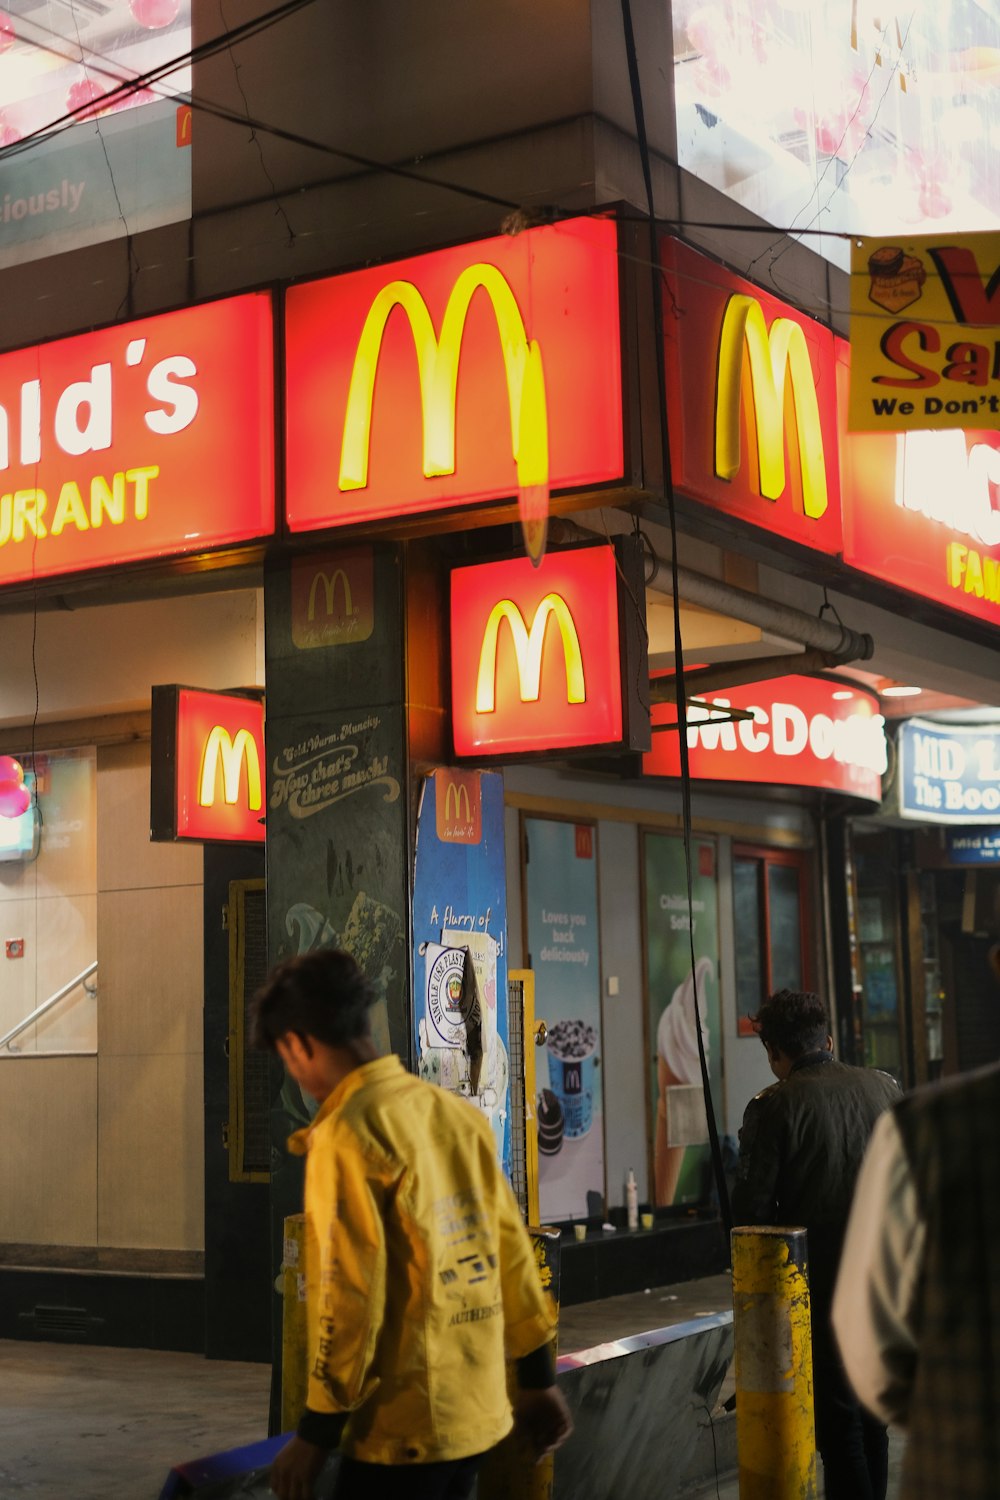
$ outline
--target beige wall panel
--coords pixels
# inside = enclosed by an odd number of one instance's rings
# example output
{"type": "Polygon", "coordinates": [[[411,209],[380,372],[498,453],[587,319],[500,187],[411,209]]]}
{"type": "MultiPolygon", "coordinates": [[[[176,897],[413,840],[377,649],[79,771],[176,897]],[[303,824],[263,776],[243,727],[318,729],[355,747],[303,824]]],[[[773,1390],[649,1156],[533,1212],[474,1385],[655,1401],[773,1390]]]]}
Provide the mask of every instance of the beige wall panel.
{"type": "Polygon", "coordinates": [[[98,809],[101,834],[98,851],[98,889],[102,891],[201,883],[204,874],[201,845],[151,843],[149,838],[150,812],[150,748],[148,742],[101,748],[98,759],[98,809]]]}
{"type": "MultiPolygon", "coordinates": [[[[35,1005],[35,956],[37,952],[37,905],[33,897],[11,900],[0,905],[0,1036],[31,1012],[35,1005]],[[8,960],[5,955],[4,942],[22,938],[25,944],[25,958],[8,960]]],[[[18,1039],[26,1051],[34,1045],[33,1028],[18,1039]]]]}
{"type": "MultiPolygon", "coordinates": [[[[4,1033],[79,974],[97,957],[96,900],[95,895],[10,901],[0,908],[0,1034],[4,1033]],[[4,944],[12,939],[24,940],[24,958],[7,958],[4,944]]],[[[39,1050],[95,1050],[97,1045],[96,1003],[81,987],[54,1008],[42,1021],[19,1036],[14,1045],[24,1052],[39,1050]]]]}
{"type": "Polygon", "coordinates": [[[187,682],[215,690],[237,685],[264,685],[258,673],[260,593],[252,589],[175,598],[129,601],[40,613],[36,621],[29,611],[4,617],[4,690],[0,706],[0,726],[30,725],[35,709],[34,663],[41,686],[40,723],[150,708],[150,683],[187,682]],[[86,637],[86,670],[80,669],[80,640],[86,637]]]}
{"type": "Polygon", "coordinates": [[[0,861],[0,914],[6,903],[21,901],[35,895],[37,884],[37,867],[36,862],[23,863],[19,861],[0,861]]]}
{"type": "Polygon", "coordinates": [[[96,1058],[0,1059],[0,1140],[5,1144],[0,1156],[0,1198],[4,1239],[13,1243],[94,1246],[97,1241],[97,1062],[96,1058]]]}
{"type": "Polygon", "coordinates": [[[83,745],[80,750],[46,756],[47,771],[41,778],[40,805],[43,819],[40,854],[36,864],[38,897],[53,895],[92,894],[96,888],[96,751],[83,745]]]}
{"type": "Polygon", "coordinates": [[[102,893],[98,898],[99,998],[99,1035],[101,1056],[201,1054],[203,1045],[203,896],[200,884],[156,889],[143,888],[102,893]]]}
{"type": "Polygon", "coordinates": [[[100,1057],[98,1236],[100,1246],[200,1250],[204,1248],[203,1071],[201,1056],[146,1056],[100,1057]]]}

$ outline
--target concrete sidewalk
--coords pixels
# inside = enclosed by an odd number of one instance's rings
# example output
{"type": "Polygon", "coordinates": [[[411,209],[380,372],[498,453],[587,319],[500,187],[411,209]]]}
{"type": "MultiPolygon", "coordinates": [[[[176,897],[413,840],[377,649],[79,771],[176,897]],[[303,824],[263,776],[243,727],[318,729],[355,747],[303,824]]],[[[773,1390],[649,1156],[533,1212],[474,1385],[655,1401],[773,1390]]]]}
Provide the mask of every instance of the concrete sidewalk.
{"type": "MultiPolygon", "coordinates": [[[[173,1464],[258,1440],[266,1435],[270,1366],[211,1361],[191,1355],[66,1344],[0,1341],[0,1381],[4,1394],[0,1415],[0,1500],[155,1500],[173,1464]]],[[[725,1274],[563,1309],[559,1352],[566,1353],[731,1308],[731,1283],[725,1274]]],[[[685,1492],[691,1499],[736,1500],[734,1420],[719,1409],[707,1425],[695,1475],[701,1482],[685,1492]]],[[[901,1443],[893,1441],[890,1499],[896,1494],[901,1443]]],[[[720,1403],[733,1391],[731,1371],[720,1392],[720,1403]]]]}

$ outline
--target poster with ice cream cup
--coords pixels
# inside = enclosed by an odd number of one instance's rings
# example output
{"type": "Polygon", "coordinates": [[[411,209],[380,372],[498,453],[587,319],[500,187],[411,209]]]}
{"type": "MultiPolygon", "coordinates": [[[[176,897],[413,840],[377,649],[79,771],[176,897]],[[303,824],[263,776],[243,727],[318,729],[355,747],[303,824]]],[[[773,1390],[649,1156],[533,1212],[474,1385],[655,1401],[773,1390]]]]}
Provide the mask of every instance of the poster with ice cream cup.
{"type": "Polygon", "coordinates": [[[546,1045],[538,1052],[536,1109],[538,1130],[540,1207],[543,1223],[586,1216],[603,1210],[605,1189],[602,1074],[601,1069],[601,990],[598,923],[596,831],[591,825],[528,817],[524,825],[528,858],[525,872],[526,934],[530,967],[535,971],[535,1012],[547,1027],[546,1045]]]}
{"type": "Polygon", "coordinates": [[[710,1173],[707,1120],[704,1104],[698,1042],[698,1015],[717,1115],[721,1105],[721,1027],[720,1023],[717,852],[714,839],[695,839],[692,843],[692,901],[688,903],[683,839],[677,835],[646,833],[644,837],[645,902],[644,906],[647,988],[647,1031],[650,1054],[654,1195],[657,1206],[700,1203],[708,1194],[710,1173]],[[691,963],[691,933],[696,961],[691,963]]]}

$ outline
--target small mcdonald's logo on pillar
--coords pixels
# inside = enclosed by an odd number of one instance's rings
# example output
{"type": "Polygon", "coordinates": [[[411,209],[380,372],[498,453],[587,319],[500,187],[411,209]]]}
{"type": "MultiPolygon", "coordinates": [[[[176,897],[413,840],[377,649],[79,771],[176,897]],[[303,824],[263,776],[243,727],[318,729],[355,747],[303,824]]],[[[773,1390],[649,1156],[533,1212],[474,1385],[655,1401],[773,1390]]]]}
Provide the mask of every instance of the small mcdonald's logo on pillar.
{"type": "Polygon", "coordinates": [[[575,852],[576,858],[589,860],[593,858],[593,826],[585,824],[575,824],[574,828],[575,840],[575,852]]]}
{"type": "Polygon", "coordinates": [[[464,772],[451,769],[440,769],[435,773],[436,795],[436,827],[438,838],[443,841],[470,844],[479,844],[482,836],[482,800],[480,776],[477,772],[464,772]]]}
{"type": "Polygon", "coordinates": [[[455,749],[459,756],[506,755],[600,746],[622,746],[624,721],[619,586],[615,551],[603,544],[548,554],[537,570],[526,558],[453,570],[451,611],[452,701],[455,749]]]}
{"type": "Polygon", "coordinates": [[[190,105],[184,104],[177,107],[176,118],[176,148],[190,147],[192,142],[192,131],[193,111],[190,105]]]}
{"type": "Polygon", "coordinates": [[[373,554],[369,546],[325,554],[312,554],[293,560],[291,571],[291,614],[293,643],[301,650],[360,642],[369,639],[374,628],[373,554]]]}

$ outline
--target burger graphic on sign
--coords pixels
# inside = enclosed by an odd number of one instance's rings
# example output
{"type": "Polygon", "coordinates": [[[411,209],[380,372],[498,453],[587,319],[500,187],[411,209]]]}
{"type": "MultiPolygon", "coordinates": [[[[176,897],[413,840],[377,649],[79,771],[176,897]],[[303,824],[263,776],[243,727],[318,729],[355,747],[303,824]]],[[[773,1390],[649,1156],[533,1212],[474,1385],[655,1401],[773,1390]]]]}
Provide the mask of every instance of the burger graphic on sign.
{"type": "Polygon", "coordinates": [[[894,315],[921,298],[926,272],[919,256],[908,255],[899,246],[882,246],[868,257],[868,267],[871,281],[868,299],[894,315]]]}

